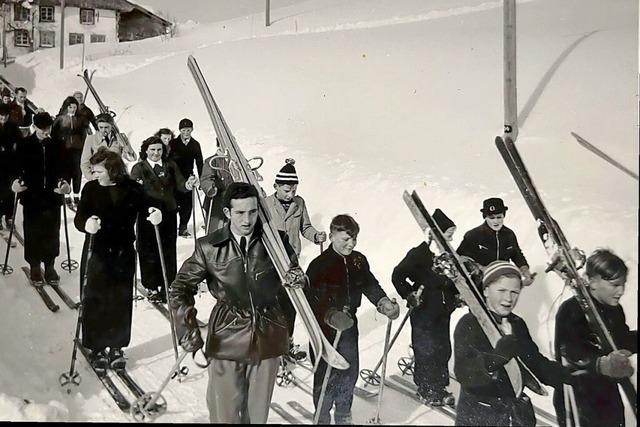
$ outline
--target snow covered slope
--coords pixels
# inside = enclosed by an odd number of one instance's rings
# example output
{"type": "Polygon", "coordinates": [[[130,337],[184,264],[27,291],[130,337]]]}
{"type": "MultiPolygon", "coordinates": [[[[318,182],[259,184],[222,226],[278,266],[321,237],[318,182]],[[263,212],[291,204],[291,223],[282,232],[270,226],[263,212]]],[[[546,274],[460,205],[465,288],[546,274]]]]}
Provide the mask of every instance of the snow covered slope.
{"type": "MultiPolygon", "coordinates": [[[[505,224],[514,229],[538,280],[523,293],[516,312],[525,318],[542,351],[548,352],[554,324],[554,300],[562,292],[562,282],[543,273],[546,259],[530,215],[492,142],[502,125],[502,10],[500,1],[460,0],[272,1],[272,27],[264,28],[263,2],[230,0],[211,2],[144,1],[155,10],[167,10],[183,23],[174,39],[154,39],[133,43],[88,45],[85,67],[97,70],[94,81],[104,101],[118,113],[119,127],[130,136],[134,146],[160,127],[175,128],[182,117],[191,117],[205,154],[213,153],[213,130],[185,64],[188,53],[196,57],[229,124],[247,156],[263,155],[266,192],[286,157],[294,157],[300,180],[299,193],[306,199],[314,224],[326,231],[333,215],[350,212],[362,224],[357,248],[366,254],[378,279],[389,294],[395,295],[390,279],[392,268],[422,236],[401,198],[402,190],[418,188],[429,208],[441,207],[458,224],[457,244],[465,231],[483,221],[478,211],[484,198],[499,195],[510,208],[505,224]]],[[[638,184],[580,147],[569,134],[573,130],[631,168],[637,168],[637,63],[638,5],[630,0],[539,0],[518,2],[518,89],[521,130],[517,144],[549,209],[573,244],[588,252],[600,246],[610,247],[624,258],[630,268],[627,293],[622,300],[630,326],[637,327],[638,184]]],[[[81,362],[82,386],[68,397],[57,386],[57,376],[68,368],[75,317],[65,308],[54,314],[46,311],[18,268],[14,274],[0,279],[0,317],[3,321],[0,390],[0,418],[90,421],[125,421],[81,362]]],[[[2,74],[13,83],[28,87],[32,101],[53,113],[72,90],[81,89],[81,46],[67,47],[65,70],[58,70],[58,50],[43,50],[20,58],[2,74]]],[[[158,387],[173,359],[167,322],[145,302],[139,302],[134,314],[134,335],[128,353],[132,372],[149,391],[158,387]]],[[[171,383],[166,393],[170,411],[161,420],[207,422],[205,397],[206,373],[191,365],[192,377],[187,383],[171,383]]],[[[360,312],[361,367],[372,367],[380,356],[386,321],[365,301],[360,312]]],[[[389,390],[382,408],[384,423],[437,424],[451,422],[389,390]]],[[[293,389],[276,389],[274,400],[283,405],[296,398],[311,410],[311,398],[293,389]]],[[[391,352],[390,371],[396,371],[395,360],[406,353],[410,335],[407,329],[391,352]]],[[[375,405],[355,399],[354,422],[366,422],[375,405]]],[[[77,298],[79,273],[62,273],[65,289],[77,298]]],[[[83,236],[70,225],[72,257],[79,259],[83,236]]],[[[301,256],[304,266],[319,252],[317,247],[306,242],[301,256]]],[[[180,239],[179,262],[190,254],[192,241],[180,239]]],[[[24,264],[19,246],[8,263],[16,267],[24,264]]],[[[202,315],[214,302],[205,294],[198,301],[202,315]]],[[[304,330],[299,326],[295,339],[306,342],[304,330]]],[[[535,399],[550,411],[550,398],[535,399]]],[[[273,423],[281,419],[272,412],[273,423]]]]}

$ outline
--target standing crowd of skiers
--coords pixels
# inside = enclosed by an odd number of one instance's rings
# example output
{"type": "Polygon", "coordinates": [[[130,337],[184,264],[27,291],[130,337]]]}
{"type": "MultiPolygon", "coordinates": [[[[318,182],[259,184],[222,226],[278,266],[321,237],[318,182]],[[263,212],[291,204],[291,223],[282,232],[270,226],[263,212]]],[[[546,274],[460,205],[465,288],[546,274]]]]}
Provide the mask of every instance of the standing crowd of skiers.
{"type": "MultiPolygon", "coordinates": [[[[0,212],[9,228],[14,217],[14,194],[23,206],[24,253],[33,282],[60,281],[53,263],[59,254],[60,209],[64,202],[76,210],[74,225],[86,235],[81,260],[82,345],[90,351],[92,364],[98,372],[124,367],[126,360],[123,350],[130,343],[134,279],[138,260],[141,283],[154,303],[169,303],[180,343],[187,352],[205,351],[209,380],[206,399],[212,423],[266,423],[281,356],[299,359],[306,357],[292,342],[296,312],[285,288],[302,289],[329,343],[340,333],[337,349],[350,365],[346,370],[333,369],[325,390],[322,386],[328,364],[321,359],[314,374],[313,395],[319,422],[340,424],[352,423],[351,408],[359,369],[358,324],[357,311],[364,295],[380,313],[392,320],[399,316],[400,306],[383,291],[364,254],[355,250],[360,227],[352,216],[340,213],[331,220],[328,234],[313,227],[304,199],[296,194],[299,181],[294,161],[289,158],[275,176],[274,193],[264,200],[271,223],[279,232],[292,264],[282,280],[265,243],[257,188],[238,181],[234,165],[220,145],[214,155],[204,160],[199,142],[192,137],[193,121],[180,119],[177,136],[166,127],[142,141],[139,158],[129,173],[125,164],[138,158],[128,142],[115,131],[111,114],[94,114],[83,102],[82,91],[66,98],[56,119],[45,112],[26,109],[26,90],[18,88],[12,101],[10,92],[3,90],[0,108],[0,212]],[[201,189],[204,194],[206,236],[196,240],[193,253],[178,270],[176,244],[178,236],[189,237],[188,226],[201,189]],[[210,316],[206,346],[197,327],[194,295],[204,280],[216,302],[210,316]],[[304,271],[298,261],[302,247],[301,236],[315,244],[329,243],[304,271]],[[160,270],[159,252],[163,252],[165,271],[160,270]]],[[[623,261],[609,250],[599,249],[586,259],[586,273],[590,294],[619,351],[603,352],[575,297],[562,303],[556,318],[555,361],[542,356],[523,319],[513,313],[520,295],[535,279],[513,231],[503,224],[508,209],[501,198],[489,198],[482,203],[482,224],[466,233],[457,250],[504,336],[492,346],[473,313],[464,314],[454,329],[454,375],[462,388],[457,400],[457,425],[536,425],[532,405],[526,394],[515,395],[505,366],[516,358],[544,383],[555,388],[554,401],[560,425],[566,425],[566,385],[570,385],[580,426],[624,426],[624,409],[616,382],[634,374],[628,357],[637,351],[637,332],[629,330],[619,300],[625,289],[628,270],[623,261]]],[[[429,230],[423,243],[409,251],[392,272],[391,282],[409,307],[414,358],[414,379],[420,398],[431,406],[456,405],[456,399],[449,390],[450,324],[452,311],[464,304],[451,280],[435,269],[436,259],[429,230]]],[[[454,221],[438,208],[432,218],[449,241],[457,229],[454,221]]]]}

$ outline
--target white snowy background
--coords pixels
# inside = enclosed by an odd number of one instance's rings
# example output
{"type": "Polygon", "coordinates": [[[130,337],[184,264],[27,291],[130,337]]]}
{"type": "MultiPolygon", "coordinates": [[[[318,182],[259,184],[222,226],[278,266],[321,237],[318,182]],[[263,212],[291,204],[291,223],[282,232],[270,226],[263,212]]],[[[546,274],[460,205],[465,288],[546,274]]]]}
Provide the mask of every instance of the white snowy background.
{"type": "MultiPolygon", "coordinates": [[[[530,214],[492,142],[502,131],[502,1],[473,0],[272,0],[271,27],[264,26],[264,2],[253,0],[146,0],[140,3],[179,23],[175,37],[116,44],[88,44],[84,65],[97,71],[93,80],[103,99],[118,114],[118,126],[129,135],[134,147],[160,127],[176,128],[181,117],[191,118],[205,155],[214,154],[214,131],[185,62],[189,53],[195,56],[227,121],[247,157],[264,156],[263,185],[269,194],[274,177],[288,156],[296,159],[300,195],[306,199],[314,225],[326,231],[333,215],[350,212],[362,226],[358,244],[386,292],[397,297],[390,281],[391,270],[423,237],[401,198],[403,190],[418,189],[429,209],[440,207],[458,224],[454,242],[457,246],[465,231],[481,223],[481,200],[499,195],[509,207],[506,224],[514,230],[533,270],[539,273],[535,284],[523,292],[516,312],[524,318],[543,353],[550,354],[556,305],[571,294],[557,277],[543,273],[547,261],[530,214]]],[[[522,0],[517,8],[519,149],[544,200],[572,244],[589,253],[598,247],[610,247],[630,266],[627,292],[621,301],[632,329],[637,327],[638,183],[579,146],[569,133],[576,132],[636,171],[638,160],[637,94],[638,3],[632,0],[522,0]]],[[[19,245],[8,259],[17,272],[0,278],[0,343],[0,420],[127,421],[80,358],[82,384],[69,395],[58,386],[58,375],[68,370],[77,313],[62,306],[58,314],[47,311],[18,268],[25,264],[19,245]]],[[[65,69],[60,71],[58,49],[42,50],[20,57],[2,73],[14,85],[27,87],[30,99],[54,115],[65,96],[82,87],[82,46],[65,47],[65,69]]],[[[135,307],[132,342],[127,350],[130,372],[147,391],[157,389],[174,360],[168,322],[144,300],[135,307]]],[[[191,363],[188,381],[170,383],[164,393],[169,409],[160,422],[207,422],[206,373],[191,363]]],[[[393,391],[386,390],[381,417],[385,424],[452,424],[451,420],[393,391]]],[[[386,321],[367,300],[359,310],[361,367],[373,367],[381,355],[386,321]]],[[[273,400],[286,407],[286,401],[297,400],[312,411],[311,397],[296,388],[276,388],[273,400]]],[[[389,354],[389,373],[397,373],[396,359],[408,353],[409,326],[389,354]]],[[[376,403],[354,398],[354,423],[364,423],[373,415],[376,403]]],[[[83,237],[73,226],[71,213],[69,223],[72,258],[79,260],[83,237]]],[[[63,287],[76,299],[78,295],[78,272],[61,272],[63,287]]],[[[214,300],[205,293],[196,301],[202,318],[206,318],[214,300]]],[[[306,241],[301,259],[305,267],[318,253],[318,247],[306,241]]],[[[192,252],[193,240],[179,239],[179,265],[192,252]]],[[[535,404],[552,412],[551,397],[534,397],[535,404]]],[[[296,342],[306,344],[306,334],[301,324],[296,329],[296,342]]],[[[269,422],[283,421],[272,410],[269,422]]],[[[67,257],[62,243],[60,261],[67,257]]],[[[98,110],[90,95],[87,104],[98,110]]],[[[465,312],[457,310],[454,322],[465,312]]],[[[310,383],[307,373],[297,372],[310,383]]]]}

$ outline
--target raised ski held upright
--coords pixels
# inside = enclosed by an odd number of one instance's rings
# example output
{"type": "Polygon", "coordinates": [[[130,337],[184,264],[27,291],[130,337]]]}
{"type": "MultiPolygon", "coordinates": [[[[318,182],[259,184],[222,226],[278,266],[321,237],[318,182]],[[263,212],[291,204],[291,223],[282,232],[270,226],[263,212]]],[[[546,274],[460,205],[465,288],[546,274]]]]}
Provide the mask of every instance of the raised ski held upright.
{"type": "MultiPolygon", "coordinates": [[[[430,228],[435,241],[442,252],[435,261],[443,271],[453,282],[471,312],[476,318],[493,347],[503,334],[488,309],[483,298],[466,268],[460,257],[452,248],[422,202],[417,193],[413,191],[411,195],[405,191],[403,198],[423,232],[430,228]]],[[[518,358],[509,361],[505,366],[512,387],[516,396],[520,396],[525,385],[534,392],[541,395],[548,394],[534,375],[518,358]]]]}
{"type": "MultiPolygon", "coordinates": [[[[263,227],[263,235],[262,240],[273,263],[281,279],[283,279],[287,271],[292,265],[279,234],[272,224],[268,209],[265,203],[265,194],[258,182],[256,175],[241,151],[209,89],[208,85],[194,57],[189,55],[188,62],[188,67],[202,96],[219,140],[222,145],[229,155],[231,160],[238,169],[237,174],[241,180],[254,186],[259,192],[259,217],[263,227]]],[[[323,334],[312,310],[302,290],[286,288],[286,291],[308,332],[314,352],[324,358],[328,364],[337,369],[347,369],[349,364],[331,345],[323,334]]]]}
{"type": "MultiPolygon", "coordinates": [[[[587,283],[578,271],[581,266],[577,264],[576,255],[576,250],[571,248],[561,228],[548,212],[535,186],[513,141],[507,138],[496,137],[495,143],[521,193],[538,224],[548,232],[546,242],[544,235],[539,233],[545,247],[553,246],[556,250],[552,264],[561,264],[556,269],[571,287],[576,298],[585,315],[592,330],[598,337],[599,343],[607,353],[618,349],[606,325],[597,310],[589,292],[587,283]]],[[[637,419],[637,392],[629,377],[618,381],[637,419]]]]}

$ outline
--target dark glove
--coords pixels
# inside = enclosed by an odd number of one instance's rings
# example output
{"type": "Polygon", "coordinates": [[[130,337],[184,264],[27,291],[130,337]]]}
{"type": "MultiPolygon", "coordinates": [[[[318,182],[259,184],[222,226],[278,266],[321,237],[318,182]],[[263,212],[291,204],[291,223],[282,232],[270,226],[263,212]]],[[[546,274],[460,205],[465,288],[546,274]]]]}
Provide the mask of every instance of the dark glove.
{"type": "Polygon", "coordinates": [[[418,291],[413,291],[408,295],[406,299],[407,303],[407,307],[411,309],[415,308],[421,305],[423,301],[423,299],[421,295],[419,295],[418,291]]]}
{"type": "Polygon", "coordinates": [[[184,314],[184,324],[187,325],[187,331],[180,339],[180,344],[184,350],[190,353],[196,352],[204,346],[200,331],[198,327],[196,319],[197,309],[194,307],[189,307],[184,314]]]}
{"type": "Polygon", "coordinates": [[[629,358],[632,354],[627,350],[621,349],[623,350],[616,350],[605,356],[602,356],[597,359],[596,366],[596,371],[602,375],[617,379],[629,377],[633,375],[633,368],[630,363],[629,358]]]}
{"type": "Polygon", "coordinates": [[[509,334],[501,337],[498,341],[493,351],[485,355],[485,366],[489,372],[494,372],[509,362],[512,358],[516,356],[518,352],[518,342],[515,335],[509,334]]]}
{"type": "Polygon", "coordinates": [[[205,195],[210,198],[211,198],[215,197],[218,191],[217,187],[213,186],[206,191],[205,190],[205,195]]]}
{"type": "Polygon", "coordinates": [[[344,310],[339,310],[335,308],[330,308],[325,315],[324,322],[329,326],[334,329],[338,331],[343,331],[348,329],[352,327],[354,323],[352,318],[346,309],[344,310]]]}
{"type": "Polygon", "coordinates": [[[305,274],[303,270],[299,267],[293,267],[286,272],[283,282],[284,286],[291,289],[301,289],[305,287],[308,283],[308,279],[305,274]]]}

